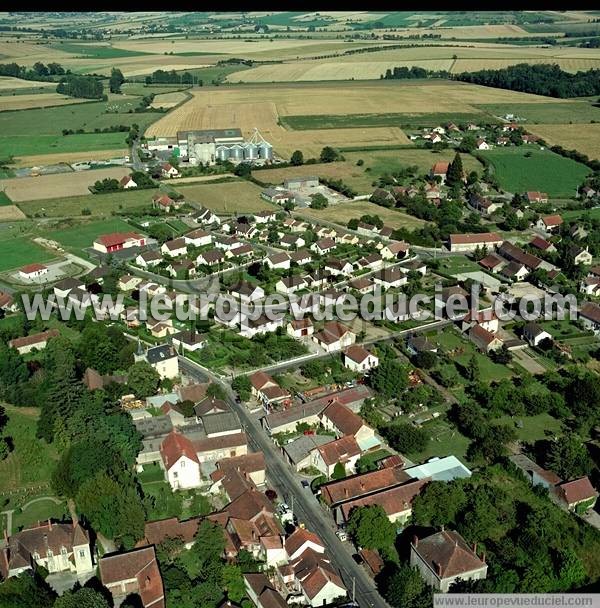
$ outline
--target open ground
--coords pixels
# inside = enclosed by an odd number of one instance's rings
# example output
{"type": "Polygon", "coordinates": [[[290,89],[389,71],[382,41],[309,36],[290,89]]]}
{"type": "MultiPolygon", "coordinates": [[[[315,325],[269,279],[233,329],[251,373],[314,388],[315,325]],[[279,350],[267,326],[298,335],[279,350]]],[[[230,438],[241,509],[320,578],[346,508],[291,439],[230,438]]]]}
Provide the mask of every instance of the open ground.
{"type": "Polygon", "coordinates": [[[132,227],[124,221],[118,218],[114,218],[98,221],[94,221],[87,223],[79,223],[44,232],[41,236],[56,241],[65,247],[79,253],[83,249],[91,247],[93,242],[98,236],[115,232],[127,232],[132,230],[132,227]]]}
{"type": "Polygon", "coordinates": [[[559,145],[567,149],[575,149],[587,155],[593,159],[600,159],[600,123],[594,124],[564,124],[536,125],[530,129],[534,133],[540,136],[551,145],[559,145]]]}
{"type": "MultiPolygon", "coordinates": [[[[45,199],[89,194],[89,187],[99,180],[110,178],[120,179],[130,173],[126,168],[114,167],[112,168],[45,175],[41,175],[37,177],[26,177],[0,180],[0,188],[5,190],[12,201],[19,202],[40,199],[45,199]]],[[[90,204],[94,205],[94,199],[90,197],[90,204]]]]}
{"type": "Polygon", "coordinates": [[[260,198],[261,188],[251,183],[243,181],[230,181],[232,182],[212,183],[189,185],[183,185],[177,188],[184,196],[186,200],[200,204],[216,211],[225,213],[244,212],[256,212],[267,209],[273,208],[273,205],[260,198]]]}
{"type": "Polygon", "coordinates": [[[336,204],[322,210],[318,210],[310,208],[302,209],[299,215],[330,221],[345,226],[350,219],[358,218],[364,215],[379,215],[385,225],[395,228],[405,228],[411,230],[423,226],[427,222],[395,210],[382,207],[368,201],[349,201],[351,202],[336,204]]]}
{"type": "Polygon", "coordinates": [[[68,105],[87,102],[89,100],[83,99],[77,99],[56,93],[47,93],[15,95],[0,95],[0,111],[17,110],[46,107],[53,106],[68,105]]]}
{"type": "Polygon", "coordinates": [[[18,237],[16,238],[4,238],[0,239],[0,272],[15,269],[31,263],[43,263],[57,257],[50,252],[34,243],[28,237],[18,237]]]}

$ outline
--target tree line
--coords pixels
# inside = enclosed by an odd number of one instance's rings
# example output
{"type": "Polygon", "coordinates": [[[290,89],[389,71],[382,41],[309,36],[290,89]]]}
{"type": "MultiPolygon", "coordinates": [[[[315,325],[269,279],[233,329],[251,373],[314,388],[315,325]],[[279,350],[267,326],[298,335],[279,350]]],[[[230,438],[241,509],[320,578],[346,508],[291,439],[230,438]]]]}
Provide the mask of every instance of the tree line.
{"type": "Polygon", "coordinates": [[[98,79],[92,76],[69,74],[64,78],[60,80],[55,92],[77,98],[92,99],[107,99],[103,91],[103,83],[98,79]]]}
{"type": "Polygon", "coordinates": [[[25,80],[50,81],[55,80],[54,76],[61,75],[68,73],[60,64],[53,62],[46,64],[37,61],[32,68],[28,68],[13,62],[13,63],[0,64],[0,76],[14,77],[25,80]]]}

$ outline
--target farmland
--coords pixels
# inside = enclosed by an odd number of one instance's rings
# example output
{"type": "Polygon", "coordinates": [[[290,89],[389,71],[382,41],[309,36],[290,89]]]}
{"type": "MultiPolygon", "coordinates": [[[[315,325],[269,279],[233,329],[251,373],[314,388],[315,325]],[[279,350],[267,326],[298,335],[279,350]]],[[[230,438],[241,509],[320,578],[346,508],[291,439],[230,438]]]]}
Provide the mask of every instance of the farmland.
{"type": "Polygon", "coordinates": [[[600,124],[565,124],[537,125],[529,130],[543,138],[551,145],[559,145],[567,149],[576,149],[594,159],[600,159],[600,124]]]}
{"type": "Polygon", "coordinates": [[[110,178],[119,179],[128,174],[128,170],[124,168],[110,168],[103,169],[46,175],[41,175],[37,177],[24,177],[5,180],[0,180],[0,188],[4,189],[13,202],[18,202],[59,197],[65,197],[89,194],[89,186],[93,185],[95,181],[110,178]]]}
{"type": "MultiPolygon", "coordinates": [[[[85,208],[90,211],[91,216],[107,216],[119,211],[137,209],[141,208],[150,204],[153,192],[152,190],[131,190],[111,193],[93,195],[88,193],[77,196],[65,196],[57,198],[41,198],[37,200],[28,200],[19,204],[20,209],[30,217],[42,216],[47,217],[69,217],[80,216],[85,208]]],[[[89,175],[98,171],[85,172],[89,175]]]]}
{"type": "Polygon", "coordinates": [[[386,225],[395,228],[405,228],[411,230],[423,226],[426,222],[398,211],[382,207],[367,201],[353,201],[346,203],[342,203],[330,206],[322,210],[317,210],[309,208],[301,210],[298,215],[329,221],[345,226],[350,219],[358,218],[365,214],[372,215],[378,215],[386,225]]]}
{"type": "Polygon", "coordinates": [[[131,231],[132,227],[121,219],[116,218],[99,221],[93,221],[89,223],[79,223],[56,230],[51,230],[41,235],[46,238],[54,240],[58,242],[68,249],[79,250],[91,247],[94,240],[100,235],[115,232],[124,232],[131,231]]]}
{"type": "Polygon", "coordinates": [[[295,149],[302,149],[306,156],[316,156],[324,145],[343,147],[363,147],[371,145],[401,145],[410,143],[401,129],[397,126],[324,129],[310,129],[296,132],[285,129],[280,123],[282,116],[336,116],[349,114],[380,115],[383,107],[387,114],[409,114],[415,116],[421,114],[484,114],[473,104],[499,102],[531,102],[548,101],[544,97],[446,81],[415,81],[408,84],[397,81],[383,81],[375,83],[358,82],[339,84],[326,83],[296,84],[277,87],[258,85],[243,87],[206,87],[192,91],[193,97],[153,124],[146,130],[146,136],[172,136],[180,129],[225,128],[235,124],[248,136],[256,126],[279,154],[288,155],[295,149]]]}
{"type": "Polygon", "coordinates": [[[171,108],[186,100],[188,96],[183,92],[171,92],[157,95],[154,99],[150,107],[157,108],[171,108]]]}
{"type": "Polygon", "coordinates": [[[42,263],[50,260],[55,257],[51,253],[34,243],[29,238],[23,237],[17,237],[15,238],[4,238],[0,239],[0,272],[15,269],[31,263],[42,263]]]}
{"type": "Polygon", "coordinates": [[[90,150],[112,150],[124,145],[126,133],[104,133],[76,134],[67,136],[57,135],[48,135],[0,136],[0,145],[4,153],[11,156],[26,156],[46,153],[84,153],[90,150]]]}
{"type": "Polygon", "coordinates": [[[264,210],[274,206],[260,198],[261,189],[255,185],[245,181],[231,181],[212,184],[183,185],[177,188],[184,196],[186,200],[200,204],[216,211],[225,213],[244,212],[254,212],[264,210]]]}
{"type": "Polygon", "coordinates": [[[84,99],[76,99],[56,93],[37,93],[39,94],[4,95],[0,95],[0,112],[4,111],[17,110],[65,105],[69,105],[88,101],[84,99]]]}
{"type": "Polygon", "coordinates": [[[63,152],[57,153],[22,155],[12,161],[11,166],[20,167],[30,167],[42,165],[49,165],[63,163],[69,164],[80,161],[84,161],[103,160],[125,156],[129,152],[123,139],[123,147],[114,149],[96,150],[92,151],[86,150],[78,152],[63,152]]]}
{"type": "Polygon", "coordinates": [[[532,150],[524,146],[519,148],[499,149],[483,152],[482,157],[488,159],[493,165],[495,174],[502,188],[510,192],[523,192],[529,190],[538,190],[546,192],[552,197],[560,198],[573,196],[585,177],[590,171],[587,167],[574,161],[555,154],[549,151],[536,149],[532,150]]]}
{"type": "Polygon", "coordinates": [[[545,103],[526,103],[494,104],[478,105],[481,109],[495,116],[502,116],[508,114],[513,114],[525,120],[526,127],[533,123],[559,124],[564,123],[589,123],[593,120],[600,121],[600,109],[585,101],[552,100],[545,103]]]}

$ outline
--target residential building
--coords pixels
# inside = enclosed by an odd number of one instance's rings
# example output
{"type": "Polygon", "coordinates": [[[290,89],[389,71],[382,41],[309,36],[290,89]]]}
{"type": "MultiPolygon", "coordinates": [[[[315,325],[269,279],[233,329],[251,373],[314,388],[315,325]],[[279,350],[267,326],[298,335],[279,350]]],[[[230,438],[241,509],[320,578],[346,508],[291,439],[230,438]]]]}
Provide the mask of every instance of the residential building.
{"type": "Polygon", "coordinates": [[[325,263],[324,268],[325,272],[335,276],[340,275],[348,276],[351,275],[354,269],[351,263],[345,260],[330,258],[325,263]]]}
{"type": "Polygon", "coordinates": [[[527,191],[526,194],[527,201],[530,203],[548,203],[548,194],[543,192],[535,191],[527,191]]]}
{"type": "Polygon", "coordinates": [[[310,318],[306,317],[300,319],[293,319],[288,323],[287,328],[287,334],[293,337],[298,339],[300,338],[312,336],[314,332],[314,326],[310,318]]]}
{"type": "Polygon", "coordinates": [[[212,237],[211,233],[205,230],[201,229],[197,229],[184,235],[183,238],[186,245],[192,245],[196,247],[200,247],[208,245],[212,243],[212,237]]]}
{"type": "Polygon", "coordinates": [[[589,265],[593,262],[593,257],[589,250],[588,246],[582,247],[573,243],[569,248],[569,254],[572,258],[575,265],[589,265]]]}
{"type": "Polygon", "coordinates": [[[133,180],[131,176],[123,176],[119,182],[119,185],[122,189],[127,190],[133,188],[137,188],[137,183],[133,180]]]}
{"type": "Polygon", "coordinates": [[[160,450],[162,461],[166,474],[167,480],[173,490],[195,488],[201,485],[200,463],[194,446],[191,440],[184,435],[173,430],[161,443],[160,450]]]}
{"type": "Polygon", "coordinates": [[[498,233],[492,232],[487,233],[469,234],[451,234],[449,240],[450,252],[458,252],[462,251],[469,252],[486,247],[489,249],[494,249],[502,243],[503,239],[498,233]]]}
{"type": "Polygon", "coordinates": [[[336,243],[333,238],[327,237],[318,240],[310,246],[311,250],[320,255],[324,255],[331,252],[336,247],[336,243]]]}
{"type": "Polygon", "coordinates": [[[410,564],[418,569],[425,582],[433,588],[445,593],[449,591],[451,585],[459,579],[463,581],[486,579],[487,575],[487,563],[476,554],[476,544],[471,548],[461,536],[455,531],[443,530],[420,540],[416,535],[411,543],[410,564]]]}
{"type": "Polygon", "coordinates": [[[145,268],[149,268],[157,266],[163,260],[162,255],[157,251],[154,250],[141,253],[136,257],[135,262],[138,266],[145,268]]]}
{"type": "Polygon", "coordinates": [[[40,278],[48,274],[49,270],[47,266],[38,263],[34,263],[25,266],[20,269],[18,274],[20,279],[27,280],[32,280],[40,278]]]}
{"type": "Polygon", "coordinates": [[[393,241],[388,243],[380,250],[380,254],[382,258],[387,260],[394,259],[402,259],[406,257],[409,253],[410,249],[410,245],[403,241],[393,241]]]}
{"type": "Polygon", "coordinates": [[[258,608],[287,608],[288,604],[281,595],[272,585],[264,573],[248,573],[243,575],[246,592],[253,603],[258,608]]]}
{"type": "Polygon", "coordinates": [[[42,350],[46,347],[48,340],[59,336],[60,334],[57,329],[51,329],[40,333],[13,339],[8,342],[9,348],[15,348],[21,355],[30,353],[33,350],[42,350]]]}
{"type": "Polygon", "coordinates": [[[597,334],[600,333],[600,307],[598,304],[590,302],[584,302],[579,310],[579,316],[582,321],[585,328],[592,330],[597,334]]]}
{"type": "Polygon", "coordinates": [[[134,357],[136,361],[146,360],[158,372],[161,378],[176,378],[179,374],[179,366],[177,353],[171,345],[167,344],[161,345],[149,348],[146,352],[138,352],[134,357]]]}
{"type": "Polygon", "coordinates": [[[199,254],[196,259],[196,263],[199,265],[205,265],[211,267],[216,266],[225,261],[224,253],[218,248],[214,248],[207,251],[205,251],[199,254]]]}
{"type": "Polygon", "coordinates": [[[250,302],[259,300],[265,297],[265,293],[262,287],[254,285],[245,280],[241,280],[231,285],[227,289],[227,293],[243,302],[250,302]]]}
{"type": "Polygon", "coordinates": [[[173,178],[180,177],[180,173],[177,168],[170,164],[171,163],[166,162],[166,163],[161,164],[161,173],[163,177],[169,178],[173,178]]]}
{"type": "Polygon", "coordinates": [[[578,512],[588,510],[594,507],[599,494],[592,485],[588,477],[586,476],[575,480],[561,483],[556,486],[558,497],[565,503],[569,510],[574,510],[578,512]]]}
{"type": "Polygon", "coordinates": [[[315,343],[328,352],[332,352],[340,350],[354,343],[356,339],[356,335],[347,327],[337,321],[330,321],[325,323],[323,329],[313,335],[312,338],[315,343]]]}
{"type": "Polygon", "coordinates": [[[353,371],[361,373],[365,373],[378,366],[379,362],[379,358],[358,344],[353,344],[344,351],[344,365],[353,371]]]}
{"type": "Polygon", "coordinates": [[[125,553],[106,555],[100,559],[99,566],[100,579],[111,594],[116,605],[119,605],[124,598],[132,594],[139,595],[143,608],[165,608],[165,601],[163,583],[153,545],[132,550],[125,553]]]}
{"type": "Polygon", "coordinates": [[[290,257],[287,253],[283,252],[270,255],[265,260],[265,262],[270,269],[290,269],[291,263],[290,257]]]}
{"type": "Polygon", "coordinates": [[[563,218],[559,215],[548,215],[540,217],[536,224],[536,228],[545,232],[551,232],[560,227],[564,223],[563,218]]]}
{"type": "Polygon", "coordinates": [[[493,350],[497,350],[502,347],[503,343],[499,337],[485,329],[481,325],[477,324],[472,327],[469,332],[469,339],[483,352],[487,354],[493,350]]]}
{"type": "Polygon", "coordinates": [[[373,280],[376,285],[380,285],[383,290],[400,287],[408,282],[407,274],[397,267],[392,267],[390,268],[385,268],[373,275],[373,280]]]}
{"type": "Polygon", "coordinates": [[[54,523],[49,520],[30,528],[26,528],[7,537],[4,545],[0,550],[0,572],[5,579],[22,573],[33,568],[34,564],[44,568],[51,574],[60,573],[73,573],[78,576],[93,575],[94,567],[89,533],[76,521],[71,523],[54,523]]]}
{"type": "Polygon", "coordinates": [[[522,334],[523,339],[527,341],[531,346],[538,346],[542,341],[547,340],[552,340],[553,336],[547,331],[542,328],[541,326],[534,322],[529,322],[524,325],[523,329],[522,334]]]}
{"type": "Polygon", "coordinates": [[[344,466],[345,474],[354,472],[355,465],[362,452],[360,447],[353,435],[346,435],[336,440],[328,442],[314,448],[311,453],[311,465],[315,467],[329,479],[333,474],[336,464],[340,463],[344,466]]]}
{"type": "Polygon", "coordinates": [[[435,163],[432,167],[430,172],[430,176],[432,179],[437,177],[440,178],[442,185],[446,180],[447,174],[450,163],[441,161],[435,163]]]}
{"type": "Polygon", "coordinates": [[[93,248],[102,253],[111,253],[125,249],[136,247],[143,247],[146,243],[146,238],[134,232],[126,232],[124,233],[113,233],[100,236],[93,242],[93,248]]]}
{"type": "Polygon", "coordinates": [[[275,284],[276,291],[283,293],[290,294],[305,289],[308,285],[304,278],[298,275],[293,275],[289,276],[283,277],[275,284]]]}
{"type": "Polygon", "coordinates": [[[183,353],[186,351],[195,352],[203,348],[207,345],[208,341],[205,335],[189,330],[184,330],[172,335],[171,340],[172,345],[179,351],[183,353]]]}
{"type": "Polygon", "coordinates": [[[292,467],[297,471],[301,471],[312,466],[312,455],[317,448],[331,442],[333,438],[329,435],[310,434],[308,435],[302,435],[289,443],[283,445],[281,449],[283,454],[292,467]]]}
{"type": "Polygon", "coordinates": [[[321,423],[325,429],[334,431],[338,437],[348,436],[353,436],[364,451],[365,451],[380,444],[376,438],[374,430],[364,422],[360,416],[334,398],[332,402],[327,406],[319,416],[321,423]]]}

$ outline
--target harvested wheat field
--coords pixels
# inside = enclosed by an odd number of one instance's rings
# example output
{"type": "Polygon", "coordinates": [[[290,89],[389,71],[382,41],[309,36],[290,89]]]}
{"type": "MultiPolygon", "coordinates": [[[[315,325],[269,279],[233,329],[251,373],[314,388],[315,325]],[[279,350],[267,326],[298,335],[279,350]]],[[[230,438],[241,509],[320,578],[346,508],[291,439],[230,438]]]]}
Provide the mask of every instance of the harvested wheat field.
{"type": "Polygon", "coordinates": [[[9,221],[21,220],[26,219],[26,215],[15,205],[5,205],[0,207],[0,222],[9,221]]]}
{"type": "Polygon", "coordinates": [[[385,225],[395,228],[405,228],[409,230],[413,230],[426,224],[427,222],[393,209],[388,209],[367,201],[353,201],[329,206],[322,210],[317,210],[309,208],[300,210],[297,215],[334,222],[345,227],[350,219],[359,218],[364,215],[377,215],[381,218],[385,225]]]}
{"type": "Polygon", "coordinates": [[[406,84],[396,81],[372,82],[292,84],[275,88],[265,85],[242,87],[205,87],[192,93],[192,98],[150,126],[145,133],[147,137],[172,136],[181,130],[240,127],[245,135],[250,135],[256,127],[280,155],[287,156],[295,149],[302,149],[306,156],[315,156],[325,144],[340,147],[360,147],[376,145],[405,145],[411,143],[400,128],[370,127],[290,131],[279,125],[279,119],[286,116],[368,114],[393,113],[418,114],[430,112],[482,114],[481,110],[470,104],[521,102],[535,102],[548,99],[543,97],[455,82],[433,81],[406,84]]]}
{"type": "Polygon", "coordinates": [[[600,160],[600,123],[588,124],[581,123],[577,124],[551,124],[545,125],[541,124],[531,125],[529,128],[533,133],[540,136],[551,145],[559,145],[569,150],[575,149],[591,158],[600,160]]]}
{"type": "Polygon", "coordinates": [[[124,176],[129,174],[129,170],[122,168],[110,168],[104,169],[48,175],[0,180],[0,189],[3,189],[12,201],[17,202],[50,198],[66,197],[80,195],[89,194],[89,186],[93,185],[95,181],[110,178],[120,179],[124,176]]]}
{"type": "Polygon", "coordinates": [[[156,95],[150,107],[155,108],[172,108],[187,99],[188,95],[183,92],[173,92],[171,93],[167,93],[156,95]]]}
{"type": "Polygon", "coordinates": [[[5,95],[0,97],[0,111],[28,109],[64,105],[68,105],[90,101],[86,99],[70,97],[56,93],[39,93],[41,94],[5,95]]]}
{"type": "Polygon", "coordinates": [[[57,87],[55,82],[33,81],[10,77],[0,77],[0,91],[11,89],[19,89],[42,88],[53,90],[57,87]]]}
{"type": "Polygon", "coordinates": [[[229,213],[246,212],[251,213],[274,208],[274,205],[260,198],[261,188],[246,181],[229,181],[231,182],[212,183],[178,186],[178,191],[183,194],[186,200],[199,204],[218,212],[229,213]]]}

